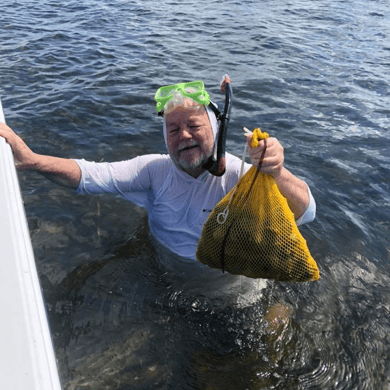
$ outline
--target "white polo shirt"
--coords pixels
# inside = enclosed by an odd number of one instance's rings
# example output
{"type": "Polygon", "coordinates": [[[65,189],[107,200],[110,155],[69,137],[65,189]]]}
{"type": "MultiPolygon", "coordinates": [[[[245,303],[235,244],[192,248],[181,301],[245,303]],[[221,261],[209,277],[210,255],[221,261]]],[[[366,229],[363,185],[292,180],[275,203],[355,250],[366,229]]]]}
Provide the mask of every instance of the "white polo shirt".
{"type": "MultiPolygon", "coordinates": [[[[161,155],[157,154],[140,156],[126,161],[110,163],[99,163],[76,160],[82,172],[82,176],[77,192],[90,194],[111,193],[121,197],[147,209],[148,213],[150,230],[154,237],[163,245],[181,257],[196,260],[196,252],[198,241],[201,235],[203,225],[210,213],[218,202],[226,195],[237,182],[241,165],[241,160],[227,152],[226,157],[226,173],[221,177],[216,177],[206,171],[196,179],[176,167],[169,155],[161,155]]],[[[315,219],[316,205],[309,188],[310,203],[304,214],[296,223],[300,224],[310,222],[315,219]]],[[[244,172],[248,171],[251,165],[245,164],[244,172]]]]}

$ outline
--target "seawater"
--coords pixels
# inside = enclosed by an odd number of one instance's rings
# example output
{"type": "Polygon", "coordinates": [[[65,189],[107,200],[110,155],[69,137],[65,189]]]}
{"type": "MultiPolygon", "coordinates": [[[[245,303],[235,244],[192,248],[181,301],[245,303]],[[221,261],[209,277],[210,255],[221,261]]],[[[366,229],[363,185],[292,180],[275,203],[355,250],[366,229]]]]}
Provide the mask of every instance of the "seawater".
{"type": "MultiPolygon", "coordinates": [[[[45,299],[63,390],[90,389],[388,389],[390,381],[390,268],[389,264],[390,210],[390,88],[390,13],[388,3],[380,0],[268,1],[121,1],[103,0],[63,1],[3,0],[0,21],[0,92],[8,124],[38,153],[98,161],[125,160],[145,153],[165,153],[161,121],[156,115],[153,94],[163,84],[202,79],[215,102],[223,106],[223,96],[217,88],[223,74],[228,73],[233,81],[234,101],[227,145],[228,151],[240,156],[243,149],[242,127],[261,127],[284,144],[286,167],[309,184],[317,203],[317,220],[300,228],[320,268],[321,280],[315,283],[293,284],[280,283],[272,288],[252,290],[259,297],[248,302],[232,303],[231,297],[246,296],[232,291],[210,296],[204,283],[195,284],[190,271],[174,273],[160,261],[161,254],[148,237],[145,211],[111,196],[79,196],[27,171],[19,174],[37,265],[45,299]],[[288,315],[274,333],[267,330],[263,317],[267,307],[277,304],[287,309],[288,315]]],[[[247,281],[238,281],[233,288],[242,289],[247,281]]]]}

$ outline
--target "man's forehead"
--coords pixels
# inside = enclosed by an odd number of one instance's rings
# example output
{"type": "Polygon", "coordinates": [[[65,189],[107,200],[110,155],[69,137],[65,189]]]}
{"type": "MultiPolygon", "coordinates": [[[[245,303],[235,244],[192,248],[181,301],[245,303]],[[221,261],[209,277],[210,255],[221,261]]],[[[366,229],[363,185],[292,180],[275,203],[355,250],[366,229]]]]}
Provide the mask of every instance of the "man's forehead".
{"type": "Polygon", "coordinates": [[[187,109],[179,107],[173,111],[166,115],[165,119],[167,125],[180,123],[191,120],[208,120],[208,117],[207,112],[204,108],[200,109],[187,109]]]}

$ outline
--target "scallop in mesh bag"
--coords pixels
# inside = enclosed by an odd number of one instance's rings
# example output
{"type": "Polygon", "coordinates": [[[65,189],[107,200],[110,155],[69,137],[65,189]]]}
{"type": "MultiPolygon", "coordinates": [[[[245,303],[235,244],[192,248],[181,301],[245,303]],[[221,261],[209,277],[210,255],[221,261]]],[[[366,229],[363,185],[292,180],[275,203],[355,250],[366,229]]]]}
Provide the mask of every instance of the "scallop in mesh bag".
{"type": "MultiPolygon", "coordinates": [[[[204,264],[233,274],[256,278],[272,279],[278,281],[314,281],[319,279],[319,271],[316,263],[310,253],[305,240],[299,231],[292,212],[288,206],[286,198],[281,194],[272,175],[261,173],[257,167],[251,167],[232,189],[214,208],[204,225],[201,237],[198,244],[196,256],[198,260],[204,264]]],[[[254,129],[251,147],[258,147],[258,140],[268,138],[268,134],[258,129],[254,129]]]]}

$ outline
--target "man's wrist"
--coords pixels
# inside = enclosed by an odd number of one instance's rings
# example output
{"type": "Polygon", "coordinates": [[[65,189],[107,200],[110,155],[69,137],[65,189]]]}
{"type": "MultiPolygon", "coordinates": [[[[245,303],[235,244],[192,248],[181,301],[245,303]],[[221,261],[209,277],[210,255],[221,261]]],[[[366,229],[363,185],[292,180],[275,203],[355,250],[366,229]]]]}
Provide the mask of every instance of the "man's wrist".
{"type": "Polygon", "coordinates": [[[277,184],[282,181],[286,179],[287,175],[290,173],[283,165],[281,168],[273,173],[272,174],[272,175],[275,180],[277,184]]]}

